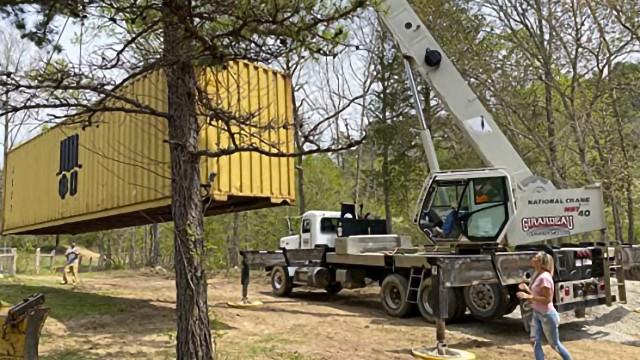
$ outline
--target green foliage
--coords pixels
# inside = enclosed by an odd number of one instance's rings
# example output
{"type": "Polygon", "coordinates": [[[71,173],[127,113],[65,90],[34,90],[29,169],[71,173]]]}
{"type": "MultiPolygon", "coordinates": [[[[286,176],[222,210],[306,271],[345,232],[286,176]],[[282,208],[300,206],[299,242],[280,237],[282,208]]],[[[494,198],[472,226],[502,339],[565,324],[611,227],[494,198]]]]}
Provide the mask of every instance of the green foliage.
{"type": "Polygon", "coordinates": [[[339,210],[340,203],[347,202],[351,199],[351,190],[354,182],[343,175],[343,171],[328,155],[317,155],[305,157],[303,164],[305,173],[305,193],[308,210],[339,210]]]}

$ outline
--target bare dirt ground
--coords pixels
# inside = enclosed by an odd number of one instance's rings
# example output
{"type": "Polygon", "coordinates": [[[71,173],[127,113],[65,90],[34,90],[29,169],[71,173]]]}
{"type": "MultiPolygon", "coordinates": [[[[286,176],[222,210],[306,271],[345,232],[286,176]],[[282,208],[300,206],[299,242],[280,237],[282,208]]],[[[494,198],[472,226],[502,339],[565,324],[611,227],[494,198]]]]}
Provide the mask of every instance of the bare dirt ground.
{"type": "MultiPolygon", "coordinates": [[[[225,302],[239,300],[241,288],[236,274],[230,276],[215,275],[210,279],[209,300],[216,330],[219,359],[411,359],[411,347],[435,344],[435,328],[418,318],[396,319],[386,315],[378,299],[377,287],[353,291],[345,290],[331,297],[322,291],[295,289],[292,298],[271,297],[268,278],[255,275],[250,288],[250,299],[263,301],[265,306],[249,309],[232,309],[225,302]]],[[[175,334],[174,326],[175,286],[169,275],[146,273],[116,272],[84,276],[81,285],[70,291],[57,284],[58,278],[53,276],[20,277],[18,281],[41,284],[65,291],[59,296],[82,294],[90,307],[104,307],[106,313],[97,312],[89,316],[77,317],[70,315],[63,318],[56,316],[56,307],[45,326],[40,348],[41,354],[50,359],[107,359],[174,358],[175,334]]],[[[640,312],[640,283],[628,282],[629,304],[588,309],[586,318],[576,319],[570,314],[562,314],[561,338],[576,359],[640,359],[640,312]]],[[[480,359],[533,359],[532,349],[516,313],[507,318],[487,323],[479,323],[469,317],[462,323],[447,326],[447,338],[450,346],[471,351],[480,359]]],[[[559,359],[548,347],[544,347],[549,359],[559,359]]]]}

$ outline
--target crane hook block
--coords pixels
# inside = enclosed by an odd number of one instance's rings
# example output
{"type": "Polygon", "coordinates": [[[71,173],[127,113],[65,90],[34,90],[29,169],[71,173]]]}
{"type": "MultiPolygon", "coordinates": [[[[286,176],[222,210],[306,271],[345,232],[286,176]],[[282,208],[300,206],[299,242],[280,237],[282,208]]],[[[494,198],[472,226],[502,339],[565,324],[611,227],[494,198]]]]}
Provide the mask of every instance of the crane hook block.
{"type": "Polygon", "coordinates": [[[425,62],[428,66],[433,67],[439,66],[441,62],[442,58],[442,56],[440,52],[436,50],[434,50],[427,48],[425,52],[425,62]]]}

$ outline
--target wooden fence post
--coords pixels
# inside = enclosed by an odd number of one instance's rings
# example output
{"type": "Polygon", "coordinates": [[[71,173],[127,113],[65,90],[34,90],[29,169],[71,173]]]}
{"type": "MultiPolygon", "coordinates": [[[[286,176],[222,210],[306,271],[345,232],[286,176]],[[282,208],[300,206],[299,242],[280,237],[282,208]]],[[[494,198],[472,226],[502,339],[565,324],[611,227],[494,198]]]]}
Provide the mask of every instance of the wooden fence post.
{"type": "Polygon", "coordinates": [[[40,272],[40,257],[41,249],[39,248],[36,249],[35,260],[35,272],[37,276],[40,272]]]}
{"type": "Polygon", "coordinates": [[[54,267],[55,250],[56,249],[52,250],[51,254],[50,255],[50,271],[53,271],[54,267]]]}

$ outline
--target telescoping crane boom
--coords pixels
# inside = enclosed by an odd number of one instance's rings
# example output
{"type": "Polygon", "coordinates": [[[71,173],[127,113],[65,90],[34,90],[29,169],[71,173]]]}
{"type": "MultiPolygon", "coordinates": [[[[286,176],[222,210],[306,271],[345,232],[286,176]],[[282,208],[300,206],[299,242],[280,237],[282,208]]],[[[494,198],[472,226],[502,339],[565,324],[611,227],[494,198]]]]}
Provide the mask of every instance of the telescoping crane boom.
{"type": "MultiPolygon", "coordinates": [[[[484,169],[457,171],[440,171],[427,124],[423,119],[422,137],[431,172],[422,190],[414,220],[433,243],[520,245],[545,240],[605,229],[604,207],[602,190],[598,184],[580,188],[557,190],[551,181],[533,174],[496,123],[491,115],[406,0],[388,0],[381,3],[377,13],[393,37],[402,56],[423,77],[445,105],[468,142],[489,168],[484,169]]],[[[416,88],[409,69],[410,80],[417,103],[416,88]]]]}

